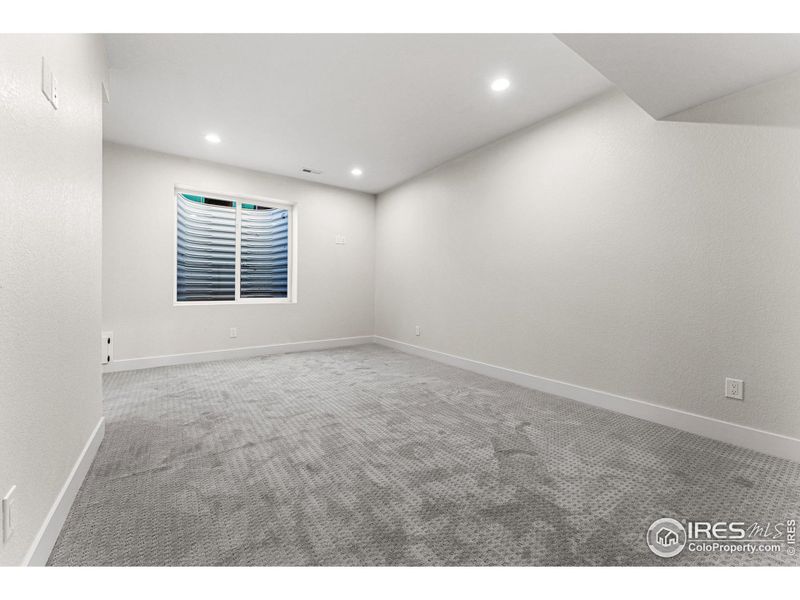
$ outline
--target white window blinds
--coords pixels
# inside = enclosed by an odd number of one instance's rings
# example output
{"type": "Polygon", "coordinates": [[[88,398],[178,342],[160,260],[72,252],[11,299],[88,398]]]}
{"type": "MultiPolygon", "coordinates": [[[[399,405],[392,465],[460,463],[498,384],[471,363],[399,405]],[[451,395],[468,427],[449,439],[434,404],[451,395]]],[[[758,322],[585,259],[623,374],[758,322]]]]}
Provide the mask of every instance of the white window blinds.
{"type": "Polygon", "coordinates": [[[288,264],[288,211],[284,209],[276,209],[244,204],[241,213],[241,268],[240,291],[242,298],[274,298],[287,296],[288,264]]]}
{"type": "Polygon", "coordinates": [[[201,197],[177,194],[177,301],[235,300],[236,209],[233,202],[216,201],[212,203],[201,197]]]}
{"type": "Polygon", "coordinates": [[[176,302],[237,301],[241,299],[288,299],[289,286],[290,210],[252,203],[223,200],[183,193],[176,193],[177,211],[177,229],[176,302]]]}

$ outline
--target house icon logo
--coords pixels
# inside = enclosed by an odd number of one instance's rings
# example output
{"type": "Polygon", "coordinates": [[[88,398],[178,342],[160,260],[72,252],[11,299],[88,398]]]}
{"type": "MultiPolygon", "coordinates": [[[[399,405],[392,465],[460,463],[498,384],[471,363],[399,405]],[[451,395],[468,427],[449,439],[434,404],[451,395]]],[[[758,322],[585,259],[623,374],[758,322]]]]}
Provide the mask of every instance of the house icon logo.
{"type": "Polygon", "coordinates": [[[662,558],[670,558],[678,555],[684,549],[687,539],[686,531],[683,524],[676,520],[671,518],[661,518],[652,523],[648,529],[646,539],[648,546],[653,553],[662,558]]]}
{"type": "Polygon", "coordinates": [[[673,531],[665,527],[659,530],[656,537],[658,542],[662,545],[666,547],[670,547],[678,543],[678,535],[673,531]]]}

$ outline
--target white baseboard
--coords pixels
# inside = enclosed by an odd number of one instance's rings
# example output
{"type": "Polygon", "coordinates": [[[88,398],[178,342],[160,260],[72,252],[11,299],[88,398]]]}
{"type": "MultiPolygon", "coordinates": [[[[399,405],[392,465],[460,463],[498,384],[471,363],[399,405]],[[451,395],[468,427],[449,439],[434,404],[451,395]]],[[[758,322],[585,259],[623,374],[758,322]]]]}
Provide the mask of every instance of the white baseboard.
{"type": "Polygon", "coordinates": [[[95,457],[105,432],[105,418],[101,417],[78,458],[36,536],[28,552],[23,561],[23,566],[42,566],[46,564],[76,496],[95,457]]]}
{"type": "Polygon", "coordinates": [[[794,438],[647,402],[538,376],[457,356],[375,335],[375,342],[407,353],[413,354],[504,381],[610,410],[723,442],[786,459],[800,462],[800,439],[794,438]]]}
{"type": "Polygon", "coordinates": [[[274,354],[328,349],[369,343],[373,343],[374,336],[361,336],[296,342],[218,350],[117,360],[103,366],[103,373],[133,370],[175,365],[222,360],[244,358],[274,354]]]}

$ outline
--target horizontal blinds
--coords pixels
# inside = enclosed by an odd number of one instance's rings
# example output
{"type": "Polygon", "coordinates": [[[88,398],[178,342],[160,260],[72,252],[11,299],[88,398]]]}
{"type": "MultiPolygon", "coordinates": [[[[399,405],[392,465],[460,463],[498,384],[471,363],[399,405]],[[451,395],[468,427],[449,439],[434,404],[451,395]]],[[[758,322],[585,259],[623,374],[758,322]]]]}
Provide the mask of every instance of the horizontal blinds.
{"type": "Polygon", "coordinates": [[[184,194],[177,194],[177,301],[192,301],[235,300],[235,290],[236,210],[231,202],[229,206],[205,203],[203,198],[188,199],[184,194]]]}
{"type": "Polygon", "coordinates": [[[288,211],[284,209],[265,208],[260,206],[251,208],[246,205],[241,208],[241,261],[240,294],[241,298],[286,298],[288,289],[288,211]]]}

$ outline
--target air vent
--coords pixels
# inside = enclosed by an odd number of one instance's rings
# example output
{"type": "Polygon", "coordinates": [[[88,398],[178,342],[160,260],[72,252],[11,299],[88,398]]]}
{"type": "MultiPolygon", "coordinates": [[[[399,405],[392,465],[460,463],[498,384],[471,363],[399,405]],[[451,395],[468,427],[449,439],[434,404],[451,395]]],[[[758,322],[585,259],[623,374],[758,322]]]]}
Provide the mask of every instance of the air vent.
{"type": "Polygon", "coordinates": [[[301,172],[305,174],[318,175],[322,174],[322,171],[317,170],[308,168],[303,168],[302,167],[301,172]]]}

